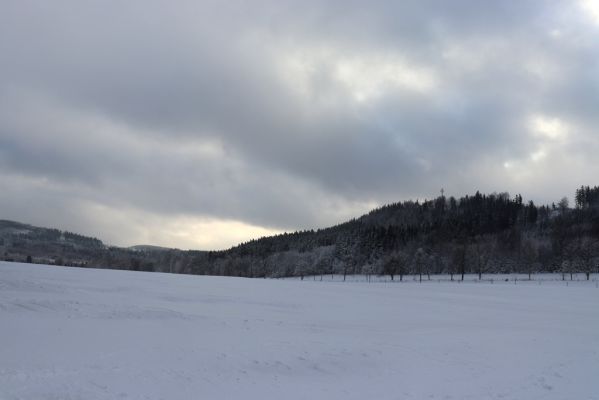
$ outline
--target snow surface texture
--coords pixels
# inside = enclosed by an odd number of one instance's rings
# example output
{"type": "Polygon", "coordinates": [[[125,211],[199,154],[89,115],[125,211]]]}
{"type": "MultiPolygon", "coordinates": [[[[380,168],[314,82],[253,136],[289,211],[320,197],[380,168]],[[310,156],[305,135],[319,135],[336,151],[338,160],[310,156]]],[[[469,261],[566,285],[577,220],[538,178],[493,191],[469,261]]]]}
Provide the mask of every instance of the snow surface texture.
{"type": "Polygon", "coordinates": [[[551,284],[395,283],[326,282],[206,277],[0,263],[0,399],[376,399],[599,399],[599,291],[594,281],[575,285],[551,284]]]}

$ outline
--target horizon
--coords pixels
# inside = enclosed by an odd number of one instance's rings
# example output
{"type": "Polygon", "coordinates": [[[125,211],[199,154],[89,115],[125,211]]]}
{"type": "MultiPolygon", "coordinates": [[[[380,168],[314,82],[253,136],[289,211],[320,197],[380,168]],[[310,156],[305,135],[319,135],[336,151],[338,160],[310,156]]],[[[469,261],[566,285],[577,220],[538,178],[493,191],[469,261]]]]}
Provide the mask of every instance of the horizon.
{"type": "MultiPolygon", "coordinates": [[[[557,204],[558,200],[550,203],[537,203],[533,200],[525,198],[521,193],[513,194],[503,191],[496,191],[489,193],[481,193],[478,190],[473,193],[462,194],[458,196],[450,195],[446,196],[442,188],[443,193],[435,197],[419,199],[409,199],[397,201],[379,205],[359,215],[356,215],[345,220],[326,226],[316,227],[287,231],[282,231],[257,237],[253,237],[226,247],[220,248],[207,248],[203,249],[195,248],[183,248],[157,245],[150,243],[136,243],[125,245],[121,245],[108,243],[101,237],[92,233],[85,233],[63,229],[53,226],[39,226],[29,222],[20,220],[19,221],[0,218],[0,221],[5,221],[18,223],[44,229],[57,229],[63,232],[69,232],[98,239],[107,247],[116,247],[125,248],[144,247],[142,246],[161,248],[172,250],[209,252],[212,251],[225,251],[253,240],[258,240],[269,237],[286,234],[292,234],[304,231],[315,231],[329,228],[346,223],[354,219],[358,219],[366,215],[383,207],[400,203],[413,202],[417,203],[419,202],[423,203],[433,201],[441,197],[448,199],[455,198],[458,202],[467,196],[471,197],[479,193],[484,196],[507,194],[511,200],[520,195],[524,204],[529,201],[533,201],[537,207],[550,207],[557,204]]],[[[566,198],[571,207],[570,196],[562,196],[560,199],[566,198]]]]}
{"type": "Polygon", "coordinates": [[[222,250],[250,240],[285,232],[326,228],[394,202],[437,197],[442,187],[457,199],[477,187],[480,192],[520,193],[537,204],[557,203],[565,195],[571,202],[575,189],[599,176],[599,73],[599,0],[498,2],[382,1],[369,2],[265,1],[250,2],[182,1],[175,5],[159,0],[86,4],[64,0],[32,4],[8,0],[0,17],[0,177],[2,218],[79,233],[119,246],[150,245],[172,248],[222,250]]]}

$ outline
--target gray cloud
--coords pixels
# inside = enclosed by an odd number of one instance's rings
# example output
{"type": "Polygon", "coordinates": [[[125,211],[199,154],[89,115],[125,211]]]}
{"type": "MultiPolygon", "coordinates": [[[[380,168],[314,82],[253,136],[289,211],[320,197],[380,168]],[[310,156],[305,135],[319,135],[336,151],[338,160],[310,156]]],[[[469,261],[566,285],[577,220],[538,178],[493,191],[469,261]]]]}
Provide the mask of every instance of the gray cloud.
{"type": "MultiPolygon", "coordinates": [[[[175,234],[149,235],[171,220],[191,232],[184,221],[235,221],[247,225],[246,235],[275,231],[320,227],[345,220],[384,202],[435,196],[442,187],[455,196],[478,190],[521,192],[538,201],[554,201],[597,176],[599,85],[599,21],[578,2],[482,2],[465,1],[339,2],[179,2],[175,4],[158,1],[130,2],[6,2],[0,19],[0,183],[5,188],[0,196],[1,217],[45,224],[102,236],[116,244],[131,244],[146,240],[177,245],[175,234]]],[[[230,240],[194,242],[190,234],[179,246],[228,246],[243,236],[231,234],[230,240]]]]}

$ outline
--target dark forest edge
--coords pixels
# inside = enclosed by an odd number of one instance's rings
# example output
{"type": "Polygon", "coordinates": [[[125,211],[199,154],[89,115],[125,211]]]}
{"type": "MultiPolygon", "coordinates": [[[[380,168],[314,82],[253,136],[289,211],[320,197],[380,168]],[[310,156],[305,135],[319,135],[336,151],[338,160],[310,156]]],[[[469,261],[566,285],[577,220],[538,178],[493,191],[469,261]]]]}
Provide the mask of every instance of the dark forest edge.
{"type": "Polygon", "coordinates": [[[223,251],[186,251],[150,246],[126,248],[107,246],[97,239],[55,229],[40,228],[11,221],[0,221],[0,247],[4,260],[84,267],[246,277],[285,277],[327,274],[346,275],[387,275],[392,279],[402,279],[404,275],[446,274],[460,278],[467,274],[516,273],[532,274],[541,272],[584,273],[588,280],[591,273],[599,272],[599,187],[584,186],[576,190],[574,207],[569,207],[567,197],[555,204],[538,206],[531,201],[524,202],[522,196],[511,197],[506,193],[480,194],[459,198],[440,196],[433,200],[400,202],[380,207],[361,217],[326,229],[300,231],[252,240],[223,251]]]}

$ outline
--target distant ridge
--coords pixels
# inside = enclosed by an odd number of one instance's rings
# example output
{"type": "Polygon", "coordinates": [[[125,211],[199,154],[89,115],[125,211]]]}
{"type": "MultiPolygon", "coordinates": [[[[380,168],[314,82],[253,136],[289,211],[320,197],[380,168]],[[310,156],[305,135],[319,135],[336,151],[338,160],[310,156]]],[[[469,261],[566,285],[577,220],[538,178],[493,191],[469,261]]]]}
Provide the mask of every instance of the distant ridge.
{"type": "Polygon", "coordinates": [[[135,246],[130,246],[126,248],[136,251],[149,251],[147,252],[156,251],[163,251],[172,250],[172,248],[165,247],[152,245],[133,245],[135,246]]]}
{"type": "Polygon", "coordinates": [[[26,261],[79,266],[196,274],[254,277],[278,277],[329,274],[353,275],[358,274],[400,276],[414,274],[427,277],[431,274],[448,274],[462,277],[468,273],[508,273],[561,272],[565,274],[599,272],[599,187],[585,186],[576,191],[574,208],[569,207],[566,197],[556,204],[538,206],[519,195],[512,197],[506,193],[483,194],[479,192],[459,198],[441,196],[431,200],[400,202],[380,207],[358,218],[324,229],[300,231],[255,239],[221,251],[185,251],[150,245],[138,245],[125,248],[105,245],[98,239],[53,229],[41,228],[12,221],[0,220],[0,254],[4,260],[26,261]]]}

